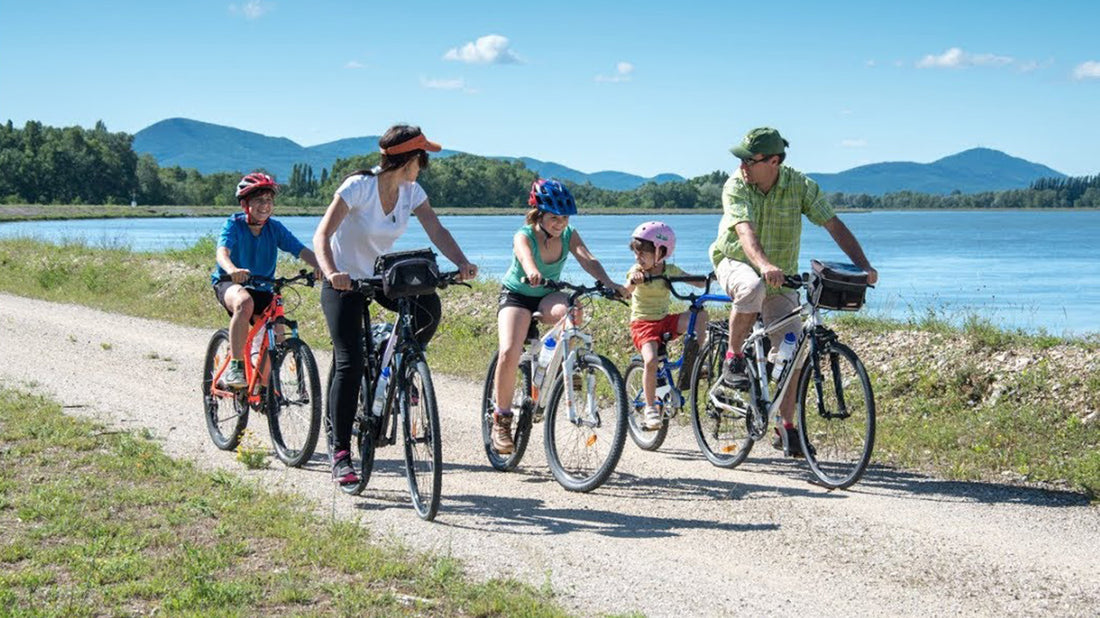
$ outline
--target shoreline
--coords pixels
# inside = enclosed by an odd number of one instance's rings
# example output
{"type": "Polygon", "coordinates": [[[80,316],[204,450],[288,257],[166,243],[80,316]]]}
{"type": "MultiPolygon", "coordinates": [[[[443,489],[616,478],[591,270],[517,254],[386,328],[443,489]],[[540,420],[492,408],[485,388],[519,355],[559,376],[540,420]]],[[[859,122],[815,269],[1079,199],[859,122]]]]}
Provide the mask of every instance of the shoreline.
{"type": "MultiPolygon", "coordinates": [[[[211,217],[224,217],[237,211],[237,206],[139,206],[117,205],[0,205],[0,223],[89,219],[211,217]]],[[[873,209],[837,208],[835,212],[843,214],[866,214],[878,212],[982,212],[987,211],[1010,212],[1057,212],[1072,211],[1095,212],[1100,208],[1060,208],[938,209],[907,208],[873,209]]],[[[723,211],[719,208],[673,209],[631,209],[609,208],[586,211],[585,215],[720,215],[723,211]]],[[[512,207],[471,207],[467,208],[433,208],[439,216],[491,216],[522,215],[521,209],[512,207]]],[[[326,208],[319,206],[277,205],[279,216],[322,216],[326,208]]]]}

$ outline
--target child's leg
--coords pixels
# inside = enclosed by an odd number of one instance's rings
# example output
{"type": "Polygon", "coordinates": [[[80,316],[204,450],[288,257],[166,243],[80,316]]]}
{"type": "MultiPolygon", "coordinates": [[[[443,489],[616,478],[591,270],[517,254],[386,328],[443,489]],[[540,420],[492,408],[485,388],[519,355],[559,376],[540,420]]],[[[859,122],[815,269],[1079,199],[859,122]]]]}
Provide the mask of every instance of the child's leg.
{"type": "Polygon", "coordinates": [[[555,292],[546,296],[540,301],[539,308],[541,315],[541,322],[545,324],[554,324],[563,317],[565,316],[567,310],[568,298],[566,294],[562,292],[555,292]]]}
{"type": "Polygon", "coordinates": [[[640,351],[643,361],[643,390],[647,408],[656,406],[656,384],[658,345],[658,341],[647,341],[642,346],[640,351]]]}
{"type": "MultiPolygon", "coordinates": [[[[695,330],[695,334],[700,349],[705,345],[706,329],[706,325],[708,321],[708,316],[705,310],[701,310],[696,317],[695,330]]],[[[679,318],[677,326],[677,336],[686,333],[690,322],[691,311],[686,311],[679,314],[679,318]]]]}
{"type": "Polygon", "coordinates": [[[517,370],[532,313],[520,307],[508,306],[502,308],[498,313],[498,359],[495,372],[495,392],[497,408],[502,411],[510,411],[515,386],[517,370]]]}
{"type": "Polygon", "coordinates": [[[243,359],[243,353],[251,322],[254,306],[253,300],[247,289],[238,285],[234,285],[227,290],[224,297],[226,308],[232,312],[229,327],[231,354],[233,359],[243,359]]]}

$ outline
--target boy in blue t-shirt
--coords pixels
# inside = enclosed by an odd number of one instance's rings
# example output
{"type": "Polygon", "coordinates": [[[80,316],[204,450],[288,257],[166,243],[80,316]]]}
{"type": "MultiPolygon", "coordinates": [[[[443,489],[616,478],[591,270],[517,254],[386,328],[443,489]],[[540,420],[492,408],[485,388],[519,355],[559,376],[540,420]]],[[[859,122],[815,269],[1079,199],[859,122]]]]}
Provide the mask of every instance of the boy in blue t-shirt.
{"type": "Polygon", "coordinates": [[[273,295],[269,284],[259,282],[248,288],[242,286],[253,274],[269,278],[274,278],[278,249],[283,250],[301,259],[317,270],[318,265],[314,252],[303,245],[286,227],[271,217],[278,186],[271,176],[261,173],[252,173],[243,177],[237,186],[236,194],[243,211],[228,217],[220,235],[216,252],[217,267],[211,278],[217,300],[230,315],[229,335],[231,360],[223,378],[226,387],[241,388],[247,386],[243,363],[243,352],[252,318],[261,313],[271,302],[273,295]],[[229,275],[231,281],[218,281],[223,275],[229,275]]]}

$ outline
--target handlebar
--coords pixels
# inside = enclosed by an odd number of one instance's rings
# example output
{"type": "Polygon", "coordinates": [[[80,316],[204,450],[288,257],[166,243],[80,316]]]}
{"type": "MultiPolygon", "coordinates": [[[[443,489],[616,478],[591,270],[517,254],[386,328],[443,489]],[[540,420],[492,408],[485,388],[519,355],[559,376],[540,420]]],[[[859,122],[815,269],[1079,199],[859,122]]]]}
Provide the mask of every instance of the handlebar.
{"type": "MultiPolygon", "coordinates": [[[[382,290],[383,286],[382,276],[374,276],[364,278],[351,280],[351,290],[361,292],[368,296],[372,295],[377,290],[382,290]]],[[[468,287],[472,287],[460,279],[460,270],[440,272],[439,280],[436,284],[437,289],[444,289],[452,285],[462,285],[468,287]]]]}
{"type": "MultiPolygon", "coordinates": [[[[593,285],[580,285],[574,284],[564,281],[556,281],[547,279],[543,279],[540,285],[558,291],[566,291],[570,292],[569,301],[572,304],[579,298],[586,295],[601,296],[610,300],[615,300],[623,302],[616,291],[606,286],[601,282],[597,280],[593,285]]],[[[521,279],[526,283],[526,277],[521,279]]]]}
{"type": "MultiPolygon", "coordinates": [[[[315,274],[311,271],[305,269],[301,269],[298,274],[292,277],[278,277],[274,278],[253,274],[245,281],[241,285],[245,287],[253,286],[259,284],[272,284],[277,291],[285,286],[301,282],[302,286],[313,287],[316,280],[315,274]]],[[[218,277],[218,283],[223,282],[232,281],[232,276],[228,274],[224,274],[218,277]]]]}

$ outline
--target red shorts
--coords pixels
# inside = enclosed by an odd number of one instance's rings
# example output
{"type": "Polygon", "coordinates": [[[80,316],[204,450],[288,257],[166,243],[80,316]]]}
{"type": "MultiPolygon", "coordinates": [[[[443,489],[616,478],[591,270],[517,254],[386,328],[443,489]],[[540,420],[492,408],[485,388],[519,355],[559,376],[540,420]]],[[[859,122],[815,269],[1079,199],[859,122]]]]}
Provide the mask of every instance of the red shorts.
{"type": "Polygon", "coordinates": [[[661,342],[665,333],[669,333],[673,336],[669,339],[675,339],[678,333],[679,314],[670,314],[659,320],[650,321],[642,320],[631,321],[630,326],[632,339],[636,349],[640,350],[643,344],[650,341],[661,342]]]}

